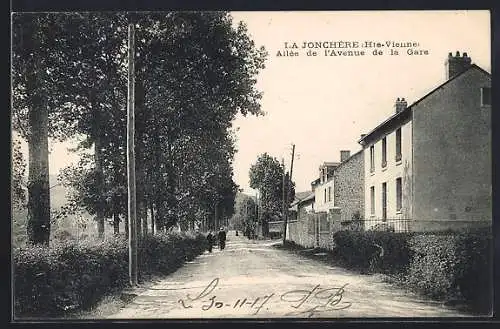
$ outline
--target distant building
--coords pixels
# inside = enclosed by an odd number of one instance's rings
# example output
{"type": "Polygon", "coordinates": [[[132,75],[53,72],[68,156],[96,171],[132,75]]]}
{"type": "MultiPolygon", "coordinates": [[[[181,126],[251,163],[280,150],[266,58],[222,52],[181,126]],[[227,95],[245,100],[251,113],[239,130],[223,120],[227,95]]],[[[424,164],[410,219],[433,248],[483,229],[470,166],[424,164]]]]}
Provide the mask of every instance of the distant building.
{"type": "Polygon", "coordinates": [[[471,62],[471,58],[464,52],[461,56],[458,52],[454,57],[451,52],[446,62],[446,81],[408,107],[404,98],[397,98],[395,105],[395,113],[359,140],[363,148],[364,164],[364,192],[365,206],[364,215],[370,224],[385,222],[389,224],[395,219],[408,219],[404,226],[395,229],[414,230],[434,230],[481,225],[491,225],[492,215],[491,125],[491,74],[471,62]]]}
{"type": "Polygon", "coordinates": [[[320,212],[324,211],[326,212],[334,207],[334,170],[341,164],[338,162],[324,162],[319,168],[319,181],[315,185],[313,190],[315,194],[315,211],[320,212]]]}
{"type": "Polygon", "coordinates": [[[291,205],[291,210],[297,215],[290,221],[287,238],[303,246],[332,248],[332,234],[338,230],[350,228],[352,220],[362,218],[364,207],[364,160],[362,150],[351,156],[350,151],[342,150],[340,154],[340,162],[325,162],[319,168],[319,178],[311,183],[312,190],[309,195],[304,196],[291,205]]]}
{"type": "Polygon", "coordinates": [[[315,195],[314,211],[318,212],[329,212],[333,210],[340,210],[342,220],[349,220],[354,217],[361,218],[364,216],[364,159],[362,150],[351,156],[349,149],[340,151],[340,162],[326,162],[321,165],[319,169],[319,178],[311,184],[315,195]]]}
{"type": "Polygon", "coordinates": [[[307,191],[303,192],[296,192],[294,201],[290,205],[289,211],[290,213],[290,221],[297,220],[300,218],[304,218],[305,214],[309,213],[314,212],[315,195],[313,191],[307,191]]]}

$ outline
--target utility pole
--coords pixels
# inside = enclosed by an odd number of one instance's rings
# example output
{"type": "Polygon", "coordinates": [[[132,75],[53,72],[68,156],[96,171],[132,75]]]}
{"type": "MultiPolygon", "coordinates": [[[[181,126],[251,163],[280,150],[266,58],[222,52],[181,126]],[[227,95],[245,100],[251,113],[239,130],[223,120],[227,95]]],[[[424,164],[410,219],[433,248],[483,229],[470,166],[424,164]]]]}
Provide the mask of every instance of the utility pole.
{"type": "Polygon", "coordinates": [[[284,162],[284,158],[282,158],[281,164],[283,169],[282,180],[282,212],[283,230],[282,228],[283,234],[283,244],[285,244],[286,236],[285,237],[286,231],[286,224],[285,220],[286,208],[286,203],[285,199],[286,191],[285,193],[286,185],[286,172],[284,162]]]}
{"type": "Polygon", "coordinates": [[[286,209],[285,210],[284,222],[283,237],[283,245],[285,244],[286,238],[286,231],[288,219],[288,210],[289,206],[288,197],[291,185],[292,179],[293,168],[295,149],[295,144],[292,144],[292,154],[290,170],[290,176],[288,182],[286,182],[287,187],[285,197],[285,205],[286,209]]]}
{"type": "MultiPolygon", "coordinates": [[[[260,224],[260,207],[259,202],[260,198],[258,194],[258,191],[256,191],[256,217],[255,230],[257,231],[258,228],[260,224]]],[[[256,233],[258,232],[253,232],[256,233]]]]}
{"type": "Polygon", "coordinates": [[[135,57],[135,33],[134,24],[130,23],[128,27],[128,93],[127,116],[127,168],[128,190],[128,203],[129,251],[129,281],[132,286],[138,285],[137,238],[136,211],[136,193],[135,170],[135,154],[134,139],[135,121],[134,112],[135,96],[134,92],[135,78],[134,55],[135,57]]]}
{"type": "Polygon", "coordinates": [[[241,227],[238,228],[241,230],[243,230],[244,226],[245,228],[244,222],[249,223],[248,212],[249,214],[248,209],[248,202],[245,202],[245,216],[243,220],[241,221],[240,222],[241,227]]]}

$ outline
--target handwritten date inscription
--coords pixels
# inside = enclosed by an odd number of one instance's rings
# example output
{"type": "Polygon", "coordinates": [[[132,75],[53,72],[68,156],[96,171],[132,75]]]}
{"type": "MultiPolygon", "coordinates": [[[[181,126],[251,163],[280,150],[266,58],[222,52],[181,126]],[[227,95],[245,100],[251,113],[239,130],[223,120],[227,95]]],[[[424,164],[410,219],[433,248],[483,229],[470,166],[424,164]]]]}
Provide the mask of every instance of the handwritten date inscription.
{"type": "Polygon", "coordinates": [[[339,310],[346,309],[352,306],[350,302],[343,301],[343,298],[347,284],[339,287],[323,287],[319,284],[315,285],[312,289],[300,289],[287,291],[281,294],[274,292],[262,296],[254,297],[243,297],[230,301],[226,301],[217,297],[214,292],[219,283],[219,278],[215,278],[196,296],[187,294],[185,299],[179,299],[178,302],[184,309],[193,308],[195,304],[203,311],[222,309],[245,309],[249,310],[251,315],[256,315],[265,307],[268,311],[271,301],[286,304],[292,309],[284,316],[296,316],[311,317],[319,314],[339,310]],[[201,304],[196,304],[196,302],[201,302],[201,304]]]}

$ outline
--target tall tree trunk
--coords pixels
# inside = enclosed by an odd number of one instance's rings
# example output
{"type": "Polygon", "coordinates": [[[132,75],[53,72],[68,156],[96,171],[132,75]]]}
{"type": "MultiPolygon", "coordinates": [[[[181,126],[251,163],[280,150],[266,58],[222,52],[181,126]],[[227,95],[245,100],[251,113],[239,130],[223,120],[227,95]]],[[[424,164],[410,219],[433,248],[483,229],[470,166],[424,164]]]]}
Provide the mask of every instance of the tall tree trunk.
{"type": "Polygon", "coordinates": [[[142,233],[145,237],[147,235],[148,231],[148,220],[147,202],[145,198],[145,194],[143,194],[143,207],[142,226],[142,233]]]}
{"type": "MultiPolygon", "coordinates": [[[[29,163],[28,192],[28,204],[27,229],[28,241],[33,244],[37,244],[48,245],[50,238],[50,200],[48,146],[48,107],[41,95],[41,79],[42,69],[38,58],[34,58],[30,66],[27,70],[27,75],[26,90],[31,102],[31,107],[29,110],[29,117],[30,135],[28,139],[29,163]]],[[[35,35],[34,30],[27,27],[26,41],[25,46],[29,52],[37,50],[38,46],[35,35]]]]}
{"type": "MultiPolygon", "coordinates": [[[[48,146],[48,107],[41,102],[41,98],[37,96],[33,96],[36,102],[32,103],[37,107],[31,109],[29,115],[29,119],[31,134],[28,142],[29,158],[28,197],[28,207],[27,230],[29,242],[33,244],[41,244],[48,245],[50,238],[50,202],[48,146]]],[[[38,92],[34,90],[34,95],[38,92]]]]}
{"type": "Polygon", "coordinates": [[[162,232],[164,230],[165,226],[165,213],[164,200],[162,195],[159,191],[155,191],[155,196],[154,207],[156,211],[155,212],[155,220],[156,228],[158,232],[162,232]]]}
{"type": "Polygon", "coordinates": [[[119,235],[120,232],[119,227],[120,219],[118,214],[116,213],[114,213],[113,216],[113,221],[114,235],[119,235]]]}
{"type": "Polygon", "coordinates": [[[95,160],[96,182],[97,194],[99,198],[96,211],[96,218],[98,230],[98,236],[100,239],[104,239],[105,220],[104,215],[104,206],[102,198],[103,194],[103,174],[101,150],[102,146],[101,139],[98,133],[95,139],[95,152],[94,156],[95,160]]]}
{"type": "MultiPolygon", "coordinates": [[[[121,214],[123,211],[127,212],[127,209],[121,209],[122,204],[120,202],[121,197],[127,198],[126,193],[124,196],[116,194],[116,190],[112,197],[112,205],[113,223],[114,235],[119,235],[120,231],[121,214]]],[[[126,154],[124,154],[124,163],[120,163],[119,158],[120,160],[121,154],[120,151],[117,155],[116,163],[113,166],[112,174],[114,187],[120,186],[123,177],[120,171],[122,168],[122,164],[125,168],[127,164],[126,159],[126,154]]],[[[113,113],[120,112],[120,105],[115,92],[112,92],[112,99],[113,113]]],[[[112,76],[113,75],[111,64],[109,67],[108,76],[112,76]]],[[[108,83],[108,88],[113,88],[112,84],[108,83]]],[[[126,139],[124,145],[126,150],[126,139]]],[[[127,229],[124,231],[127,231],[128,227],[128,222],[127,224],[127,229]]],[[[125,182],[126,180],[126,173],[125,175],[125,182]]],[[[126,189],[126,182],[125,187],[126,189]]]]}
{"type": "Polygon", "coordinates": [[[151,200],[150,205],[151,221],[151,231],[153,235],[155,232],[155,220],[156,220],[154,212],[153,202],[151,200]]]}
{"type": "Polygon", "coordinates": [[[136,147],[136,210],[137,208],[136,216],[137,238],[141,240],[143,224],[144,220],[145,222],[144,213],[145,208],[144,201],[144,187],[143,183],[144,181],[144,177],[143,164],[141,158],[140,160],[141,155],[140,148],[137,142],[136,147]]]}
{"type": "Polygon", "coordinates": [[[207,213],[206,218],[206,226],[208,230],[214,230],[215,228],[215,214],[214,209],[210,209],[207,213]]]}
{"type": "Polygon", "coordinates": [[[165,216],[166,220],[166,227],[168,228],[176,224],[177,223],[176,208],[175,190],[174,179],[172,179],[173,174],[169,169],[169,174],[168,174],[166,190],[167,190],[166,207],[166,212],[165,216]]]}
{"type": "Polygon", "coordinates": [[[219,203],[216,203],[215,207],[214,216],[214,229],[219,229],[220,227],[220,216],[219,207],[219,203]]]}
{"type": "Polygon", "coordinates": [[[116,196],[115,198],[114,196],[112,205],[113,209],[113,223],[114,235],[119,235],[120,231],[119,227],[120,221],[119,213],[118,210],[116,196]]]}
{"type": "Polygon", "coordinates": [[[177,181],[176,169],[173,154],[173,143],[170,141],[167,146],[168,153],[167,154],[168,158],[166,162],[167,170],[167,184],[166,188],[167,192],[167,205],[168,209],[167,224],[167,229],[177,224],[178,220],[178,202],[176,197],[177,181]]]}
{"type": "Polygon", "coordinates": [[[98,231],[98,236],[100,239],[104,239],[104,202],[103,198],[104,192],[104,182],[102,150],[102,135],[103,131],[102,131],[100,111],[95,95],[95,90],[91,90],[89,93],[89,102],[91,107],[92,119],[92,138],[94,142],[94,155],[96,179],[95,183],[98,199],[96,210],[96,219],[98,231]]]}
{"type": "Polygon", "coordinates": [[[183,219],[179,221],[179,225],[182,232],[184,232],[188,231],[189,227],[189,224],[187,220],[185,219],[183,219]]]}
{"type": "Polygon", "coordinates": [[[124,229],[127,240],[129,236],[129,224],[128,215],[127,211],[125,211],[124,216],[124,229]]]}

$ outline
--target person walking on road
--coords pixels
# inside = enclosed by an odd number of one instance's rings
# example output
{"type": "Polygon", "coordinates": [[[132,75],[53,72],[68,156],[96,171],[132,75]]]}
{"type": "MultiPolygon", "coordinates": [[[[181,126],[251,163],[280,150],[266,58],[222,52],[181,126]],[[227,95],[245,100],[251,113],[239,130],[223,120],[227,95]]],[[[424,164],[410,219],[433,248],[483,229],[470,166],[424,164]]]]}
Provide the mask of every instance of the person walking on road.
{"type": "Polygon", "coordinates": [[[221,227],[219,232],[218,235],[219,245],[219,249],[222,250],[225,248],[226,237],[226,233],[223,227],[221,227]]]}
{"type": "Polygon", "coordinates": [[[210,230],[207,235],[208,249],[209,252],[212,253],[213,244],[214,244],[215,237],[211,230],[210,230]]]}

